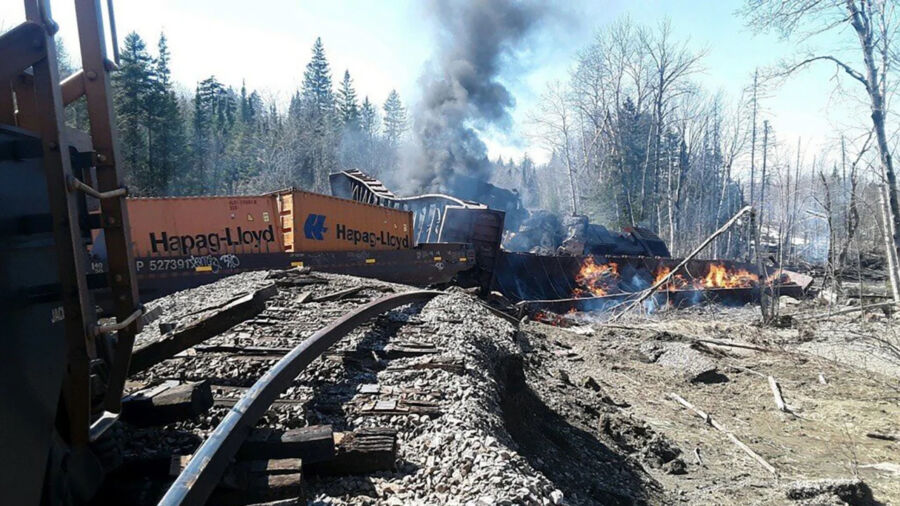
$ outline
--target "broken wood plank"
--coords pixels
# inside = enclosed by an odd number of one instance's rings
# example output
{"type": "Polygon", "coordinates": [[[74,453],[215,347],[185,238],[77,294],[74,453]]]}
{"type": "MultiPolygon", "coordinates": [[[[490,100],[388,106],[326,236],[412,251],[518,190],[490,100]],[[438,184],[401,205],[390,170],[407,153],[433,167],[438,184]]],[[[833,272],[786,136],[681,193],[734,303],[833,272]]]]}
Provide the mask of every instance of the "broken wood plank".
{"type": "Polygon", "coordinates": [[[284,270],[274,271],[269,272],[266,276],[266,279],[279,279],[296,276],[305,275],[311,273],[311,268],[307,266],[302,267],[296,267],[284,270]]]}
{"type": "Polygon", "coordinates": [[[193,323],[181,329],[175,330],[155,341],[147,344],[135,350],[132,355],[130,373],[142,371],[206,340],[222,333],[239,323],[255,316],[264,310],[266,301],[277,293],[277,288],[273,285],[269,285],[254,292],[229,303],[220,310],[193,323]]]}
{"type": "Polygon", "coordinates": [[[239,450],[237,456],[238,460],[260,460],[271,459],[300,458],[307,464],[323,461],[333,458],[335,454],[333,432],[330,425],[316,425],[285,431],[276,431],[272,429],[264,428],[254,429],[239,450]]]}
{"type": "Polygon", "coordinates": [[[292,287],[316,285],[325,284],[329,283],[327,279],[310,276],[305,277],[301,277],[277,279],[274,284],[279,287],[292,287]]]}
{"type": "Polygon", "coordinates": [[[397,456],[397,430],[392,428],[361,428],[349,433],[335,433],[335,441],[338,448],[334,459],[313,464],[306,467],[308,472],[321,475],[334,475],[365,474],[380,471],[388,471],[394,469],[397,456]]]}
{"type": "Polygon", "coordinates": [[[323,295],[314,297],[313,296],[312,302],[322,302],[342,300],[355,295],[359,292],[370,287],[364,286],[358,286],[323,295]]]}
{"type": "Polygon", "coordinates": [[[437,357],[431,357],[424,361],[412,364],[396,365],[389,366],[387,370],[415,370],[438,369],[447,371],[452,373],[461,374],[465,374],[465,365],[463,361],[459,359],[449,359],[437,357]]]}
{"type": "Polygon", "coordinates": [[[149,390],[142,391],[125,397],[122,403],[122,420],[136,426],[142,427],[168,424],[193,418],[208,411],[213,405],[213,400],[210,383],[206,380],[197,382],[174,385],[169,382],[149,390]]]}
{"type": "Polygon", "coordinates": [[[762,457],[737,438],[732,432],[728,430],[709,415],[696,407],[680,396],[674,393],[669,393],[669,397],[673,399],[686,408],[694,412],[708,424],[725,434],[733,443],[750,456],[771,473],[777,475],[777,470],[762,457]]]}
{"type": "Polygon", "coordinates": [[[309,301],[312,296],[311,292],[304,291],[295,299],[294,304],[297,305],[301,305],[308,301],[309,301]]]}
{"type": "Polygon", "coordinates": [[[199,345],[194,347],[194,351],[206,353],[236,353],[254,355],[272,355],[279,356],[284,355],[290,352],[293,348],[281,347],[251,346],[227,345],[199,345]]]}

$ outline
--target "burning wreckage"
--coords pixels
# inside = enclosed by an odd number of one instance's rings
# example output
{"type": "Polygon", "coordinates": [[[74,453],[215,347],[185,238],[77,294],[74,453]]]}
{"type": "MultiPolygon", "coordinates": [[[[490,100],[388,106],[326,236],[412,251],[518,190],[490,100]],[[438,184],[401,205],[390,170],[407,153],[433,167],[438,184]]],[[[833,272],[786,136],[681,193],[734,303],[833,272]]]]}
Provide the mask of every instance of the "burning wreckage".
{"type": "Polygon", "coordinates": [[[742,304],[758,300],[763,288],[773,293],[800,297],[811,284],[812,278],[771,265],[760,266],[732,260],[679,260],[672,257],[664,241],[651,231],[641,227],[627,228],[621,233],[614,233],[582,216],[567,217],[563,223],[554,215],[543,210],[531,211],[524,208],[516,193],[478,180],[464,186],[482,202],[433,193],[414,197],[397,197],[379,181],[359,171],[345,171],[331,176],[332,193],[336,196],[391,208],[413,211],[416,242],[470,243],[475,249],[475,269],[460,274],[461,284],[477,282],[485,293],[491,293],[515,308],[518,314],[548,321],[559,321],[552,315],[583,311],[613,310],[639,299],[649,311],[663,306],[682,307],[707,302],[742,304]]]}
{"type": "MultiPolygon", "coordinates": [[[[778,293],[799,296],[808,286],[811,279],[770,266],[761,267],[731,260],[674,260],[663,240],[645,228],[635,227],[616,234],[582,216],[568,217],[563,221],[547,211],[525,209],[516,193],[470,177],[459,186],[461,195],[436,193],[405,197],[396,196],[381,182],[355,169],[330,175],[331,197],[292,189],[256,196],[224,197],[127,199],[141,298],[149,300],[242,271],[303,266],[323,272],[341,273],[421,286],[454,282],[466,287],[478,287],[482,293],[519,316],[553,320],[548,314],[613,310],[640,299],[645,308],[682,307],[708,301],[740,305],[758,299],[762,285],[778,293]]],[[[105,262],[103,240],[99,237],[91,253],[101,270],[105,262]]]]}

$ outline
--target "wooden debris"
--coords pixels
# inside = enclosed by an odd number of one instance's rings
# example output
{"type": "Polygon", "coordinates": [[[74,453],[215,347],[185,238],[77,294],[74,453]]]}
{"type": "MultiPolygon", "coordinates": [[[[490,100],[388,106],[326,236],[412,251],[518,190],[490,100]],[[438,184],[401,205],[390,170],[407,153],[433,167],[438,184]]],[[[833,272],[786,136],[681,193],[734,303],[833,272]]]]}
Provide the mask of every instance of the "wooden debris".
{"type": "Polygon", "coordinates": [[[299,500],[304,498],[303,473],[297,473],[283,474],[251,473],[246,476],[246,482],[240,483],[240,488],[234,488],[221,485],[215,489],[208,500],[208,504],[213,504],[225,506],[233,506],[280,501],[287,499],[299,500]]]}
{"type": "Polygon", "coordinates": [[[694,342],[700,343],[711,344],[717,346],[738,348],[764,352],[775,352],[778,350],[751,345],[711,339],[693,339],[694,342]]]}
{"type": "Polygon", "coordinates": [[[402,400],[390,399],[383,399],[364,403],[360,410],[361,414],[365,416],[382,415],[398,415],[402,416],[415,414],[422,415],[436,416],[441,414],[438,403],[430,401],[406,399],[402,400]]]}
{"type": "Polygon", "coordinates": [[[331,459],[335,454],[333,432],[330,425],[316,425],[285,431],[278,431],[267,428],[258,428],[253,430],[238,452],[237,457],[241,460],[258,460],[296,458],[302,459],[305,464],[309,464],[331,459]]]}
{"type": "Polygon", "coordinates": [[[367,286],[358,286],[327,294],[311,298],[313,302],[321,302],[342,300],[351,297],[368,288],[367,286]]]}
{"type": "Polygon", "coordinates": [[[865,435],[870,438],[888,441],[900,441],[900,434],[891,434],[874,432],[870,432],[865,435]]]}
{"type": "Polygon", "coordinates": [[[251,355],[266,355],[281,356],[290,352],[293,348],[281,347],[253,346],[223,345],[199,345],[193,348],[196,352],[209,353],[237,353],[251,355]]]}
{"type": "Polygon", "coordinates": [[[329,283],[327,279],[313,276],[305,276],[303,277],[289,277],[275,280],[275,285],[279,287],[292,287],[316,285],[325,284],[329,283]]]}
{"type": "Polygon", "coordinates": [[[778,409],[783,412],[790,412],[784,400],[782,395],[780,386],[774,378],[773,376],[769,375],[768,377],[768,381],[770,388],[772,391],[775,403],[778,409]]]}
{"type": "Polygon", "coordinates": [[[361,428],[349,433],[335,433],[335,442],[338,448],[334,459],[313,464],[306,467],[307,471],[314,474],[329,475],[364,474],[380,471],[388,471],[394,468],[397,455],[397,430],[392,428],[361,428]]]}
{"type": "Polygon", "coordinates": [[[132,355],[130,370],[132,374],[144,370],[210,338],[220,334],[239,323],[256,316],[264,310],[266,301],[277,293],[277,288],[273,285],[269,285],[230,303],[217,312],[187,326],[164,336],[135,350],[132,355]]]}
{"type": "Polygon", "coordinates": [[[311,273],[311,267],[296,267],[289,269],[276,271],[272,271],[267,274],[266,279],[281,279],[289,277],[293,277],[297,276],[304,275],[311,273]]]}
{"type": "Polygon", "coordinates": [[[463,361],[459,359],[451,359],[439,357],[431,357],[421,362],[410,364],[389,366],[387,370],[414,370],[439,369],[454,373],[461,374],[465,374],[465,365],[463,361]]]}
{"type": "Polygon", "coordinates": [[[309,301],[312,296],[311,292],[304,291],[295,299],[294,304],[297,305],[301,305],[308,301],[309,301]]]}
{"type": "Polygon", "coordinates": [[[674,393],[669,393],[669,397],[690,410],[694,412],[708,424],[722,432],[738,447],[753,458],[769,472],[777,475],[777,470],[762,457],[737,438],[734,434],[712,418],[710,415],[700,410],[680,396],[674,393]]]}
{"type": "Polygon", "coordinates": [[[127,396],[123,399],[121,416],[122,420],[136,426],[147,426],[162,425],[192,418],[208,411],[213,405],[213,398],[209,382],[205,380],[198,382],[181,384],[171,381],[167,382],[162,385],[127,396]]]}
{"type": "Polygon", "coordinates": [[[865,311],[872,309],[887,308],[895,307],[897,303],[891,300],[890,302],[886,302],[854,307],[828,313],[823,313],[812,315],[795,315],[794,318],[799,321],[808,322],[816,321],[830,318],[836,316],[848,314],[865,311]]]}

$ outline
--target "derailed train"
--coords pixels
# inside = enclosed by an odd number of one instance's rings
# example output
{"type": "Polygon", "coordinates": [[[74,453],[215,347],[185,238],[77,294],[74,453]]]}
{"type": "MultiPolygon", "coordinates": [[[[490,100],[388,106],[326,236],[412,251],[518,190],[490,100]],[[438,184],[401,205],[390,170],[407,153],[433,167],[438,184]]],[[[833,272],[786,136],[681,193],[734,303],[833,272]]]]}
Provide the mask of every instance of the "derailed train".
{"type": "MultiPolygon", "coordinates": [[[[0,164],[7,184],[0,185],[0,320],[4,325],[4,353],[0,355],[0,494],[8,504],[80,504],[90,499],[110,462],[106,442],[118,416],[135,338],[145,312],[141,302],[245,270],[308,266],[315,269],[420,285],[456,282],[481,288],[484,294],[497,290],[513,301],[547,297],[567,301],[587,264],[615,265],[651,275],[675,261],[661,257],[660,240],[647,231],[636,229],[619,235],[595,228],[591,255],[546,256],[507,252],[501,247],[506,219],[513,229],[528,216],[514,193],[483,183],[473,192],[486,203],[440,194],[400,197],[358,170],[331,175],[332,197],[290,189],[256,196],[129,199],[120,175],[108,72],[117,67],[107,56],[101,0],[75,0],[82,70],[60,82],[53,35],[57,29],[44,0],[24,0],[27,20],[0,37],[0,164]],[[89,132],[76,131],[65,125],[64,106],[84,97],[89,119],[89,132]]],[[[609,286],[601,276],[592,296],[609,286]]],[[[702,274],[711,265],[700,262],[691,266],[702,274]]]]}

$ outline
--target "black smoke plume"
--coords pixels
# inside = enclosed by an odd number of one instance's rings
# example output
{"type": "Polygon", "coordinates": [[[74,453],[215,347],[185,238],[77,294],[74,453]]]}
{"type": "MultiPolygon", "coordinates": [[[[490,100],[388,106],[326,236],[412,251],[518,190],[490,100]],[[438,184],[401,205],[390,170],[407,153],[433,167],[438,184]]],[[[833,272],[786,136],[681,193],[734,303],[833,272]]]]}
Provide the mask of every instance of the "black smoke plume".
{"type": "Polygon", "coordinates": [[[487,148],[477,132],[490,127],[505,131],[510,125],[510,111],[515,105],[515,99],[500,79],[501,73],[528,46],[531,36],[541,24],[546,12],[545,5],[535,1],[493,0],[431,0],[428,7],[437,29],[438,51],[421,77],[422,99],[413,109],[414,153],[406,157],[404,174],[406,184],[418,190],[443,191],[476,201],[482,191],[477,188],[490,178],[492,165],[487,156],[487,148]]]}

